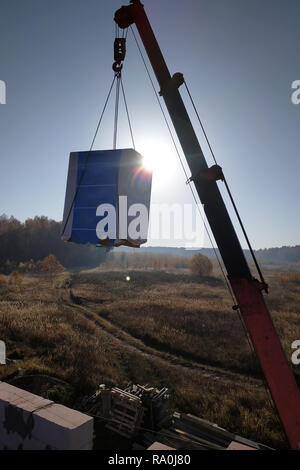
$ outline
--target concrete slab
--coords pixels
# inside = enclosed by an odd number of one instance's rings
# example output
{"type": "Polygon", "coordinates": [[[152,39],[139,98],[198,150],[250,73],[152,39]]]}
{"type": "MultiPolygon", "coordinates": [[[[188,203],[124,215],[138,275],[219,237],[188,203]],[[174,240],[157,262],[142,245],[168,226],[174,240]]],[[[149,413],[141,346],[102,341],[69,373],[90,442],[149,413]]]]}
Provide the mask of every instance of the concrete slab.
{"type": "Polygon", "coordinates": [[[55,403],[0,381],[0,440],[1,446],[17,449],[19,448],[28,449],[44,449],[48,448],[69,450],[84,449],[88,449],[92,448],[93,442],[93,418],[77,411],[55,403]]]}

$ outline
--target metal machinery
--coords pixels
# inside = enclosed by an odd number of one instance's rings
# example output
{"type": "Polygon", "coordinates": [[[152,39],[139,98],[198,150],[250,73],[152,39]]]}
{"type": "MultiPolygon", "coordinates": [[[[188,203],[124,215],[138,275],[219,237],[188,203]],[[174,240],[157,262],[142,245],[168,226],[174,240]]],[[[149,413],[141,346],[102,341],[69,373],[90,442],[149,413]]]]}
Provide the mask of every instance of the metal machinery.
{"type": "Polygon", "coordinates": [[[268,286],[262,281],[256,280],[252,275],[226,207],[218,187],[217,181],[224,179],[221,167],[215,165],[209,169],[206,161],[182,99],[178,89],[184,82],[183,74],[177,74],[171,76],[142,4],[139,0],[131,0],[130,5],[121,7],[115,14],[115,21],[120,29],[126,29],[135,23],[161,89],[160,93],[164,100],[191,172],[193,182],[202,204],[227,272],[228,279],[235,297],[237,305],[233,308],[239,308],[267,382],[286,434],[292,449],[300,450],[300,395],[292,372],[289,366],[264,299],[263,291],[267,292],[268,286]]]}

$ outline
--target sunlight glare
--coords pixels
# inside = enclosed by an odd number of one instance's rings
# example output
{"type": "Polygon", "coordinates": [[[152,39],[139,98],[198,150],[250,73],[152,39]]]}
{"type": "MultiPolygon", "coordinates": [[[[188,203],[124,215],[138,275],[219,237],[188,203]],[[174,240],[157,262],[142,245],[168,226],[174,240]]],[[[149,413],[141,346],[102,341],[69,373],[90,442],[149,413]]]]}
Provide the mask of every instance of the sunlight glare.
{"type": "Polygon", "coordinates": [[[139,150],[143,157],[144,158],[143,165],[146,170],[153,172],[153,178],[157,181],[166,181],[173,174],[175,162],[174,157],[174,153],[167,145],[160,142],[150,141],[143,141],[139,146],[139,150]]]}

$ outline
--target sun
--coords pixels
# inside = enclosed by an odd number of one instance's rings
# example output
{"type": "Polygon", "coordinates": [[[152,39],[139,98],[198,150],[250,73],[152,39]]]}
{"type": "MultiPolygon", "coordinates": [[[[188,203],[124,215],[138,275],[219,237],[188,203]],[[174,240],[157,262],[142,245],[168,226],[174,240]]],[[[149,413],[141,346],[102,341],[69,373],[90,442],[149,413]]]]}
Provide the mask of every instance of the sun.
{"type": "Polygon", "coordinates": [[[138,147],[140,152],[143,157],[143,167],[147,170],[153,172],[153,178],[157,181],[161,181],[169,179],[173,172],[175,164],[174,157],[174,153],[170,147],[163,143],[158,141],[143,141],[138,147]]]}
{"type": "Polygon", "coordinates": [[[155,167],[155,162],[153,158],[149,156],[144,156],[143,159],[143,167],[147,170],[153,172],[153,171],[155,167]]]}

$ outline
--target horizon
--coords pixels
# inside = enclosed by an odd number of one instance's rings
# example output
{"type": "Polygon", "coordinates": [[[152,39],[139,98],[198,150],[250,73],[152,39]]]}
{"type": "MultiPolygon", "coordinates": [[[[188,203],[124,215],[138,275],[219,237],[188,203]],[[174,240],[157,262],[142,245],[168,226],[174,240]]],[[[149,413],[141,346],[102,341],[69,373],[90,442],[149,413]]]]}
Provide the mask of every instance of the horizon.
{"type": "MultiPolygon", "coordinates": [[[[155,245],[155,246],[144,244],[146,245],[141,245],[139,249],[157,249],[166,248],[172,250],[183,250],[187,251],[208,250],[213,250],[218,248],[214,246],[198,247],[171,246],[165,245],[155,245]]],[[[0,218],[6,216],[8,219],[12,218],[18,221],[23,224],[28,220],[34,220],[35,217],[42,218],[46,218],[50,221],[57,222],[55,223],[62,224],[62,220],[58,221],[54,219],[52,219],[45,215],[38,215],[31,217],[29,217],[24,220],[17,219],[15,216],[2,213],[4,214],[0,214],[0,218]]],[[[255,248],[254,251],[267,250],[286,248],[295,248],[300,246],[300,243],[293,245],[287,245],[267,247],[255,248]]],[[[118,251],[129,251],[133,248],[126,247],[122,246],[124,247],[114,248],[118,251]]],[[[243,251],[249,251],[248,247],[243,249],[243,251]]]]}

